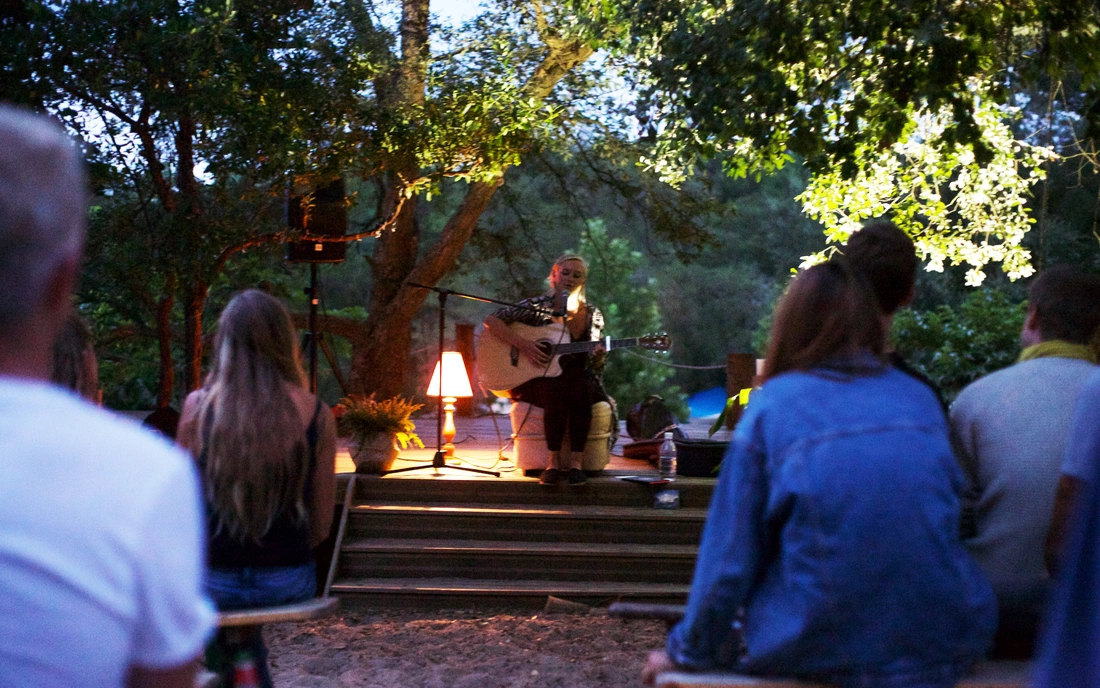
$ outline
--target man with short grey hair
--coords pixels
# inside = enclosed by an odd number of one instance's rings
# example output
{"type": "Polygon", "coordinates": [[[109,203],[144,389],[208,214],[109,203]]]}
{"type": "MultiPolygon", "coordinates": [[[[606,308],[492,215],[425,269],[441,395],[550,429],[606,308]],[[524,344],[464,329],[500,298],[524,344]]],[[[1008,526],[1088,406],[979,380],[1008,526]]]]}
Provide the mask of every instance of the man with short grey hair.
{"type": "Polygon", "coordinates": [[[53,342],[71,309],[71,299],[81,262],[87,189],[79,153],[60,127],[44,117],[0,104],[0,678],[2,685],[17,688],[70,688],[154,686],[192,688],[196,658],[213,626],[214,610],[202,592],[205,542],[196,471],[186,455],[130,422],[114,416],[49,383],[53,362],[53,342]]]}

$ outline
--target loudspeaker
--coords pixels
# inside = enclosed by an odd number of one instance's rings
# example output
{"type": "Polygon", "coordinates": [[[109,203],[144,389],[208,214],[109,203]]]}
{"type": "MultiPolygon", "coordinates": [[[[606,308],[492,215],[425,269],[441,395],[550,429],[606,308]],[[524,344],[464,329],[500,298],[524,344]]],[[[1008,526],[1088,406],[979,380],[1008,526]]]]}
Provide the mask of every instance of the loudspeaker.
{"type": "MultiPolygon", "coordinates": [[[[313,195],[313,205],[307,218],[303,196],[287,192],[286,221],[288,227],[308,236],[327,237],[341,237],[347,233],[347,210],[345,202],[345,181],[341,178],[333,182],[315,188],[313,195]]],[[[290,262],[319,263],[340,263],[346,258],[347,242],[313,241],[308,238],[300,241],[288,242],[286,246],[286,260],[290,262]]]]}

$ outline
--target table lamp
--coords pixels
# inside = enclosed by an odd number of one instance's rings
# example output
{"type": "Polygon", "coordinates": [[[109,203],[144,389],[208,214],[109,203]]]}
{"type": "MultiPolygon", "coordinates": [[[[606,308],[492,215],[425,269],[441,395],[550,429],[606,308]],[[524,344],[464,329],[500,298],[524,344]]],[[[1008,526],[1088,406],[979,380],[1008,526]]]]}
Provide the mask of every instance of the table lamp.
{"type": "Polygon", "coordinates": [[[454,423],[454,403],[461,397],[472,397],[473,393],[461,353],[456,351],[447,351],[442,354],[441,362],[437,362],[427,392],[428,397],[443,397],[445,416],[443,431],[445,457],[450,458],[455,454],[453,440],[456,435],[456,429],[454,423]]]}

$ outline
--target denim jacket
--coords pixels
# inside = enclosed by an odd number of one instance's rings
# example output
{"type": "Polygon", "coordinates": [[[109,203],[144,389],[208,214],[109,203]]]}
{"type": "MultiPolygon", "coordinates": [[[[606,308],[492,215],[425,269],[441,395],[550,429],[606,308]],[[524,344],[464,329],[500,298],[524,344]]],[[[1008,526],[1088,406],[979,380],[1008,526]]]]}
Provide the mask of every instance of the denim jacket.
{"type": "Polygon", "coordinates": [[[696,668],[730,667],[745,673],[810,677],[845,686],[907,688],[950,687],[990,645],[997,621],[992,588],[958,541],[959,513],[964,479],[950,448],[945,418],[934,395],[923,384],[888,366],[862,376],[831,369],[788,373],[774,378],[754,395],[738,425],[721,470],[705,526],[685,618],[669,635],[667,649],[675,663],[696,668]],[[741,647],[731,629],[740,610],[744,612],[741,647]]]}

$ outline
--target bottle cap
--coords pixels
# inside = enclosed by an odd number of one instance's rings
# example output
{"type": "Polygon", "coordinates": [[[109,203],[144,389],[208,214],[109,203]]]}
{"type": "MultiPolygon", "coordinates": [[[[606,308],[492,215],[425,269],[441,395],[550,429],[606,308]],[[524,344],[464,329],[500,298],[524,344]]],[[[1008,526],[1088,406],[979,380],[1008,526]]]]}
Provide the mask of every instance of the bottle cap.
{"type": "Polygon", "coordinates": [[[664,435],[664,439],[668,440],[673,438],[673,433],[671,432],[665,432],[664,435]]]}

